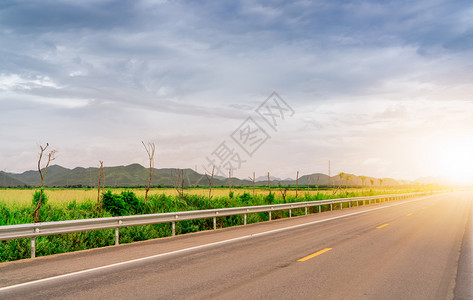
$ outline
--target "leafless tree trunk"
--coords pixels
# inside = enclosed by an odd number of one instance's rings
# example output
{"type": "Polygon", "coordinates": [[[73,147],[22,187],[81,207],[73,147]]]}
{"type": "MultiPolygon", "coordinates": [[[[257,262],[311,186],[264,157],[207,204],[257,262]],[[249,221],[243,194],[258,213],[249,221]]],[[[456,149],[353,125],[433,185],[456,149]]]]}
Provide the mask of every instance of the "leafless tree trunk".
{"type": "Polygon", "coordinates": [[[339,176],[339,184],[337,188],[337,190],[336,188],[333,192],[334,196],[338,191],[339,190],[341,190],[342,186],[342,180],[345,175],[345,173],[344,172],[340,172],[337,176],[339,176]]]}
{"type": "Polygon", "coordinates": [[[39,222],[39,210],[42,205],[43,192],[44,180],[45,175],[47,172],[47,168],[48,168],[51,161],[55,159],[54,155],[56,152],[56,150],[53,150],[49,151],[48,156],[48,160],[44,170],[41,170],[41,161],[44,153],[49,146],[47,142],[45,147],[44,147],[40,145],[40,152],[38,162],[38,171],[40,175],[41,180],[40,191],[40,195],[39,200],[35,209],[33,213],[34,215],[35,223],[39,222]]]}
{"type": "Polygon", "coordinates": [[[178,196],[181,200],[183,196],[184,175],[183,170],[182,170],[178,168],[175,176],[173,171],[171,168],[171,176],[175,178],[174,182],[174,186],[178,194],[178,196]]]}
{"type": "Polygon", "coordinates": [[[345,178],[345,189],[347,193],[348,191],[348,185],[350,178],[351,180],[351,175],[346,175],[345,178]]]}
{"type": "Polygon", "coordinates": [[[310,181],[310,177],[308,174],[307,181],[307,192],[309,195],[310,181]]]}
{"type": "Polygon", "coordinates": [[[103,189],[102,185],[103,185],[102,181],[103,173],[103,161],[99,161],[100,165],[99,170],[98,190],[97,202],[97,206],[100,211],[102,209],[101,192],[101,188],[102,190],[102,195],[103,193],[103,189]]]}
{"type": "Polygon", "coordinates": [[[145,203],[147,200],[147,198],[151,183],[152,178],[152,174],[154,166],[155,145],[155,143],[150,143],[149,141],[147,146],[142,140],[142,143],[148,155],[149,161],[149,178],[148,185],[145,192],[145,203]]]}
{"type": "Polygon", "coordinates": [[[214,175],[215,166],[213,166],[210,178],[207,173],[206,171],[206,175],[205,173],[207,179],[209,183],[209,201],[212,197],[211,193],[212,191],[212,183],[214,175]]]}
{"type": "Polygon", "coordinates": [[[230,194],[232,190],[231,189],[232,185],[231,187],[231,168],[229,168],[229,192],[230,194]]]}
{"type": "Polygon", "coordinates": [[[297,171],[296,182],[296,192],[295,199],[297,199],[298,195],[298,183],[299,175],[299,171],[297,171]]]}
{"type": "Polygon", "coordinates": [[[284,203],[286,202],[286,196],[288,188],[286,187],[283,188],[280,183],[279,181],[278,184],[279,190],[283,199],[284,203]]]}
{"type": "Polygon", "coordinates": [[[181,169],[180,178],[180,195],[181,199],[183,197],[183,193],[184,179],[184,171],[185,170],[181,169]]]}
{"type": "Polygon", "coordinates": [[[271,193],[270,178],[270,174],[269,170],[267,175],[268,179],[268,187],[269,195],[271,193]]]}
{"type": "Polygon", "coordinates": [[[251,181],[252,179],[253,185],[253,199],[255,196],[255,172],[253,172],[253,177],[254,178],[248,177],[251,181]]]}
{"type": "Polygon", "coordinates": [[[255,172],[253,172],[253,199],[255,196],[255,172]]]}

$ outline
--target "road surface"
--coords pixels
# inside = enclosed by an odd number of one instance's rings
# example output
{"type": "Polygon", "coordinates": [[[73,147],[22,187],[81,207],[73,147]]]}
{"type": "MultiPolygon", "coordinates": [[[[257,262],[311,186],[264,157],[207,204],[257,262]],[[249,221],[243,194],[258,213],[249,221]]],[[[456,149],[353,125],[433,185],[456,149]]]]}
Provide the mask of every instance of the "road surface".
{"type": "Polygon", "coordinates": [[[455,192],[347,209],[249,225],[130,244],[0,264],[0,299],[102,299],[106,298],[127,299],[331,299],[473,299],[472,230],[472,192],[455,192]]]}

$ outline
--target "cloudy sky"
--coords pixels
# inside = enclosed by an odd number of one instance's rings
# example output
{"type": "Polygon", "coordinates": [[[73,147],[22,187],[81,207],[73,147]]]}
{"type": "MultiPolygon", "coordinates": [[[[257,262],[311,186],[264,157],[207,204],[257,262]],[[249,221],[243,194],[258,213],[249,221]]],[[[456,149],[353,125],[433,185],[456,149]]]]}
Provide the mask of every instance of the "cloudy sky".
{"type": "Polygon", "coordinates": [[[343,172],[400,179],[455,174],[472,179],[473,157],[473,4],[469,1],[224,1],[72,1],[7,1],[0,2],[0,169],[9,172],[21,172],[35,168],[39,147],[47,142],[59,152],[54,163],[70,168],[97,166],[100,159],[107,166],[148,163],[141,141],[155,142],[157,146],[156,167],[189,167],[202,172],[209,159],[217,163],[220,157],[233,158],[234,175],[246,179],[254,170],[259,176],[268,171],[278,177],[294,177],[297,170],[303,174],[328,171],[328,160],[332,161],[332,174],[343,172]],[[286,106],[272,128],[255,110],[266,101],[274,90],[285,102],[286,106]],[[247,118],[259,126],[259,134],[238,144],[239,129],[245,128],[247,118]],[[241,145],[252,140],[258,148],[249,155],[241,145]]]}

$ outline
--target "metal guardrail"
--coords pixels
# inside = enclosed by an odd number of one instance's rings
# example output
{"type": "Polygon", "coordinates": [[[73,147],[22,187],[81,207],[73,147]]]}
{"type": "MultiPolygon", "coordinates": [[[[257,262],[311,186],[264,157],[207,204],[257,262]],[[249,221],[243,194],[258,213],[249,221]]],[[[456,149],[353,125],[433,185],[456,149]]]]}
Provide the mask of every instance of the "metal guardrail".
{"type": "Polygon", "coordinates": [[[289,217],[292,217],[292,209],[305,208],[306,216],[308,207],[318,207],[318,212],[321,212],[321,207],[328,205],[332,211],[335,204],[339,204],[338,207],[343,210],[343,203],[347,203],[350,208],[354,202],[357,206],[363,201],[362,205],[371,204],[373,200],[375,203],[388,201],[405,199],[423,195],[430,193],[419,192],[419,193],[384,195],[377,196],[333,199],[314,201],[288,203],[280,204],[242,207],[224,208],[204,210],[186,211],[152,214],[88,219],[48,222],[0,226],[0,241],[14,239],[27,238],[31,238],[31,257],[35,258],[35,237],[106,229],[115,229],[115,245],[119,245],[119,228],[123,227],[154,224],[161,223],[172,223],[172,235],[175,235],[175,223],[181,221],[189,220],[213,218],[213,228],[216,229],[216,218],[221,217],[237,215],[244,215],[244,226],[246,224],[248,214],[255,213],[268,212],[271,221],[271,211],[289,210],[289,217]]]}

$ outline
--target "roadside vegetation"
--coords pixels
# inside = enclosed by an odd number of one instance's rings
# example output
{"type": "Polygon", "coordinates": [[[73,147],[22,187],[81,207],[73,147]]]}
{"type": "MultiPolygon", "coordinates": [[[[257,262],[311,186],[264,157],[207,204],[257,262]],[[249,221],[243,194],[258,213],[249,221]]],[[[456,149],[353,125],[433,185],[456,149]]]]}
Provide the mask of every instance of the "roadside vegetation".
{"type": "MultiPolygon", "coordinates": [[[[307,186],[299,185],[299,170],[295,186],[271,185],[269,171],[267,187],[255,186],[255,175],[253,171],[252,188],[232,186],[232,173],[229,169],[228,186],[215,186],[214,177],[215,166],[210,173],[207,169],[205,176],[209,185],[202,188],[184,188],[184,170],[170,170],[173,177],[172,189],[151,189],[156,144],[142,142],[149,160],[149,171],[145,188],[137,189],[106,189],[103,161],[99,161],[100,165],[96,189],[60,189],[50,188],[46,190],[44,182],[51,161],[55,159],[56,150],[48,150],[49,144],[41,146],[36,168],[40,176],[40,189],[0,189],[0,226],[30,223],[59,221],[118,216],[235,207],[289,203],[303,201],[316,201],[335,198],[368,196],[425,191],[425,187],[410,184],[402,188],[398,184],[391,187],[383,186],[381,178],[379,187],[373,187],[374,180],[370,178],[371,188],[364,188],[367,177],[361,178],[361,185],[356,188],[350,187],[351,174],[340,173],[337,188],[330,181],[327,187],[319,186],[319,176],[315,185],[310,186],[310,178],[307,177],[307,186]]],[[[36,237],[36,255],[40,256],[114,245],[114,229],[92,231],[41,237],[36,237]]],[[[171,224],[167,223],[120,228],[120,244],[157,238],[171,235],[171,224]]],[[[16,260],[30,257],[30,239],[17,239],[0,242],[0,262],[16,260]]],[[[176,235],[212,229],[214,220],[207,219],[176,222],[176,235]]],[[[219,228],[243,224],[243,216],[217,217],[217,224],[219,228]]],[[[247,223],[268,221],[268,213],[256,213],[247,215],[247,223]]],[[[272,212],[272,219],[288,217],[288,211],[272,212]]],[[[293,209],[292,215],[297,216],[306,212],[302,210],[293,209]]],[[[308,208],[308,213],[313,213],[316,207],[308,208]]],[[[320,207],[322,211],[329,209],[328,205],[320,207]]]]}
{"type": "MultiPolygon", "coordinates": [[[[146,214],[231,207],[235,207],[322,200],[336,198],[414,192],[426,189],[418,187],[400,189],[377,189],[349,188],[335,193],[330,189],[311,189],[301,186],[296,198],[294,187],[286,187],[273,188],[271,192],[264,188],[256,188],[253,197],[253,189],[233,187],[230,193],[228,188],[214,188],[210,199],[207,189],[186,189],[182,194],[170,189],[151,189],[146,198],[146,191],[142,189],[127,190],[109,189],[102,193],[100,206],[96,201],[97,189],[56,189],[46,190],[43,195],[43,203],[39,211],[39,222],[45,222],[139,214],[146,214]]],[[[36,255],[40,256],[114,245],[114,230],[95,231],[40,237],[36,239],[36,255]]],[[[35,215],[31,213],[37,206],[38,191],[21,189],[0,189],[0,226],[7,225],[30,223],[35,221],[35,215]]],[[[120,232],[120,244],[162,237],[171,236],[171,224],[156,224],[122,228],[120,232]]],[[[29,238],[16,240],[0,241],[0,262],[29,258],[30,252],[29,238]]],[[[176,234],[182,234],[213,229],[212,219],[176,222],[176,234]]],[[[243,216],[230,216],[216,219],[219,228],[243,224],[243,216]]],[[[268,213],[248,214],[247,223],[254,223],[268,220],[268,213]]],[[[288,217],[288,211],[273,212],[272,219],[288,217]]],[[[304,214],[304,209],[292,211],[293,216],[304,214]]],[[[309,213],[315,213],[317,208],[309,208],[309,213]]],[[[330,209],[328,207],[322,207],[322,211],[330,209]]]]}

